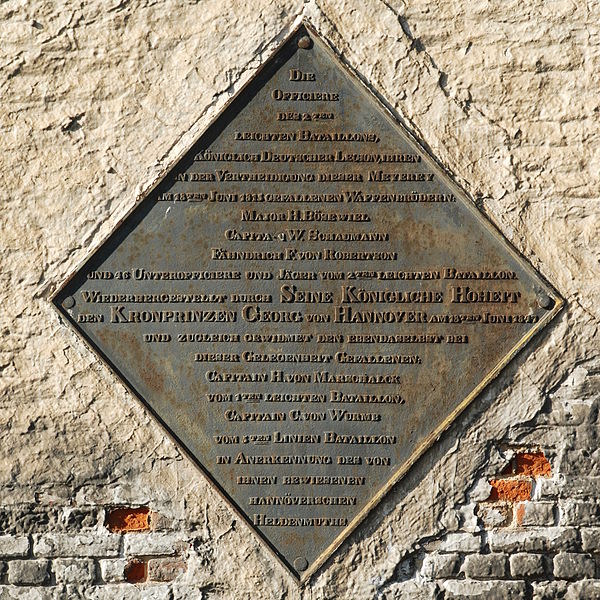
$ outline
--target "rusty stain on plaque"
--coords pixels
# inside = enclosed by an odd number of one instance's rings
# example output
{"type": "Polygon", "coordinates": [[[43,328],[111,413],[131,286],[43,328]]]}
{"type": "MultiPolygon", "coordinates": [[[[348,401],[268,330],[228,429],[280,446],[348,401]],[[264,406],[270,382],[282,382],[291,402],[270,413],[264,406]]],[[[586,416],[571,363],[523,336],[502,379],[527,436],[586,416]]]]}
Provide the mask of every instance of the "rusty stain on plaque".
{"type": "Polygon", "coordinates": [[[306,23],[293,33],[190,148],[52,299],[61,314],[133,391],[281,561],[299,580],[307,580],[434,440],[499,371],[560,310],[562,299],[514,250],[432,158],[347,69],[306,23]]]}

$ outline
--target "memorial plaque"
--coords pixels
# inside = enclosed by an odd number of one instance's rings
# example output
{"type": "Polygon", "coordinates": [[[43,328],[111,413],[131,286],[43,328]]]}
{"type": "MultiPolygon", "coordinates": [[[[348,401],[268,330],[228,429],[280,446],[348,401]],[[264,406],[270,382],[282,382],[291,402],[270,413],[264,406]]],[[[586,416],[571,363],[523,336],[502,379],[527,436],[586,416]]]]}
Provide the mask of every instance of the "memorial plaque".
{"type": "Polygon", "coordinates": [[[306,581],[433,441],[498,372],[559,310],[563,301],[511,247],[432,158],[346,68],[307,24],[294,32],[195,143],[52,299],[62,315],[152,412],[224,496],[295,576],[306,581]]]}

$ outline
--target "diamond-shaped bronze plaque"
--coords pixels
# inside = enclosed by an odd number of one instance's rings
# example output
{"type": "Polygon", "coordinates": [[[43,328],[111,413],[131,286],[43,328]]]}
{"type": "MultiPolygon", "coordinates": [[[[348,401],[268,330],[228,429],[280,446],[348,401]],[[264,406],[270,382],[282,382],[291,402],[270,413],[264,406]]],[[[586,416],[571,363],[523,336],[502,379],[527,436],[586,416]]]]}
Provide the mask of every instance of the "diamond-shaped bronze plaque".
{"type": "Polygon", "coordinates": [[[304,24],[295,31],[160,182],[134,209],[52,299],[63,316],[134,392],[287,567],[304,581],[315,571],[434,440],[498,372],[559,311],[562,300],[510,246],[428,154],[344,66],[313,30],[304,24]]]}

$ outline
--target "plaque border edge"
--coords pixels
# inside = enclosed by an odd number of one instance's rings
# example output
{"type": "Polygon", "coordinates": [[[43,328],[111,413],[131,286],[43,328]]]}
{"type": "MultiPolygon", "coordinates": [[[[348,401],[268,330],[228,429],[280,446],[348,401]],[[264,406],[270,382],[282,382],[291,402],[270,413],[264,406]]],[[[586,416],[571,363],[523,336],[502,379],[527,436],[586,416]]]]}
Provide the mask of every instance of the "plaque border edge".
{"type": "Polygon", "coordinates": [[[240,88],[199,131],[195,138],[172,159],[138,195],[134,203],[106,234],[68,272],[60,284],[46,292],[47,299],[59,316],[96,357],[140,404],[157,420],[164,433],[206,478],[208,482],[234,512],[241,519],[301,587],[305,586],[352,534],[399,481],[432,446],[459,416],[501,372],[567,305],[563,297],[512,243],[489,217],[477,208],[469,195],[431,151],[420,142],[382,94],[370,86],[353,67],[348,64],[326,37],[320,34],[307,17],[302,17],[296,26],[297,17],[292,20],[289,33],[277,44],[257,69],[240,88]],[[338,535],[301,574],[292,567],[220,486],[218,482],[203,464],[190,452],[140,394],[131,385],[106,355],[76,326],[66,311],[60,306],[58,299],[74,278],[140,205],[162,183],[164,179],[211,127],[252,84],[271,63],[282,49],[304,29],[318,41],[331,58],[338,64],[363,93],[370,97],[376,106],[402,135],[407,137],[444,176],[444,183],[454,191],[473,216],[498,239],[529,274],[543,283],[551,293],[554,305],[502,358],[485,376],[481,381],[431,433],[415,447],[410,456],[372,497],[366,505],[338,535]]]}

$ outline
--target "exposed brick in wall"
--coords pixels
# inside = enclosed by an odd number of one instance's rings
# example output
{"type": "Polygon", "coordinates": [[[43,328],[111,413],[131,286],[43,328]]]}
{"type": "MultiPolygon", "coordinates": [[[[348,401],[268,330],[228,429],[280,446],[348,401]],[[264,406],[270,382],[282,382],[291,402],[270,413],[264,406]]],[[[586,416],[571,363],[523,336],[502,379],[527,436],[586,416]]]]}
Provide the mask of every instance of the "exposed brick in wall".
{"type": "Polygon", "coordinates": [[[542,451],[536,451],[530,452],[522,451],[516,453],[509,463],[509,464],[502,474],[508,476],[512,475],[517,476],[527,476],[536,478],[541,477],[551,477],[551,466],[549,462],[542,451]]]}
{"type": "Polygon", "coordinates": [[[140,583],[146,581],[148,574],[148,566],[146,561],[136,559],[132,559],[126,566],[124,570],[124,579],[129,583],[140,583]]]}
{"type": "Polygon", "coordinates": [[[583,599],[600,597],[600,527],[585,527],[585,523],[597,525],[600,514],[600,502],[591,496],[587,501],[574,501],[564,497],[553,484],[555,469],[542,450],[512,450],[512,455],[507,466],[487,476],[490,490],[489,496],[469,508],[477,518],[479,531],[469,532],[466,527],[430,542],[403,563],[410,565],[403,580],[391,585],[388,598],[483,598],[551,600],[558,598],[583,599]]]}
{"type": "Polygon", "coordinates": [[[490,478],[489,483],[491,488],[489,497],[479,507],[478,514],[487,525],[500,526],[517,525],[550,525],[554,522],[553,504],[545,502],[532,502],[536,482],[543,478],[550,478],[552,474],[551,464],[542,451],[526,451],[520,450],[515,452],[509,463],[498,478],[490,478]]]}
{"type": "MultiPolygon", "coordinates": [[[[569,598],[594,598],[600,591],[600,527],[581,528],[572,525],[586,521],[594,525],[600,510],[600,503],[540,499],[539,483],[550,479],[553,471],[549,461],[538,451],[532,455],[526,451],[516,451],[510,462],[511,467],[502,471],[499,477],[489,476],[490,496],[473,508],[482,526],[482,532],[456,531],[434,541],[402,561],[402,580],[391,584],[386,598],[467,598],[482,595],[503,599],[521,598],[550,599],[569,593],[569,598]]],[[[182,577],[188,571],[189,549],[200,533],[189,532],[189,536],[175,535],[167,530],[154,531],[148,518],[152,513],[148,507],[120,507],[96,508],[99,517],[104,512],[102,525],[80,527],[78,534],[41,533],[39,525],[33,527],[28,535],[0,535],[0,586],[17,586],[24,589],[57,589],[69,585],[107,586],[124,598],[137,598],[137,592],[126,593],[128,584],[132,589],[170,583],[182,577]]],[[[161,515],[156,514],[156,523],[165,522],[161,515]]]]}
{"type": "Polygon", "coordinates": [[[586,600],[600,597],[600,289],[598,285],[598,219],[600,27],[598,1],[513,2],[308,0],[196,2],[0,1],[0,233],[3,251],[0,323],[0,598],[14,600],[430,600],[469,599],[586,600]],[[133,398],[57,320],[46,297],[132,207],[138,194],[177,157],[277,44],[281,33],[302,11],[457,177],[480,207],[568,301],[564,313],[473,404],[414,467],[306,588],[300,589],[133,398]]]}
{"type": "MultiPolygon", "coordinates": [[[[0,596],[5,585],[31,588],[32,598],[36,598],[34,589],[44,586],[60,595],[65,586],[103,586],[115,584],[152,584],[170,582],[186,572],[189,542],[185,535],[177,535],[159,530],[151,530],[150,515],[154,516],[155,523],[159,524],[164,521],[160,514],[152,513],[148,507],[98,507],[86,510],[85,514],[96,514],[98,521],[104,511],[103,527],[99,522],[90,521],[68,533],[55,533],[50,518],[31,521],[26,531],[16,534],[0,535],[0,596]]],[[[18,522],[24,507],[19,507],[14,515],[18,522]]]]}
{"type": "Polygon", "coordinates": [[[531,481],[523,480],[503,480],[493,479],[490,482],[492,488],[488,502],[495,502],[499,501],[506,502],[514,502],[522,500],[527,500],[531,499],[532,487],[531,481]]]}
{"type": "MultiPolygon", "coordinates": [[[[480,595],[501,598],[593,598],[600,593],[600,503],[592,497],[569,498],[555,488],[556,472],[564,462],[553,465],[542,450],[503,447],[510,455],[507,466],[484,475],[489,487],[489,495],[470,508],[482,529],[460,528],[428,543],[402,560],[399,580],[390,584],[386,598],[467,598],[480,595]]],[[[126,592],[144,586],[152,589],[181,580],[189,570],[190,549],[202,541],[201,531],[174,532],[169,517],[152,511],[148,506],[98,506],[69,511],[69,517],[65,519],[52,507],[45,516],[29,505],[6,508],[0,539],[0,588],[66,590],[71,584],[111,590],[125,598],[137,598],[137,592],[126,592]],[[36,518],[24,520],[24,513],[37,514],[36,518]]]]}
{"type": "Polygon", "coordinates": [[[118,508],[113,508],[108,511],[106,515],[106,525],[109,531],[114,532],[122,532],[145,531],[150,530],[150,510],[146,507],[131,508],[129,507],[122,507],[118,508]]]}

